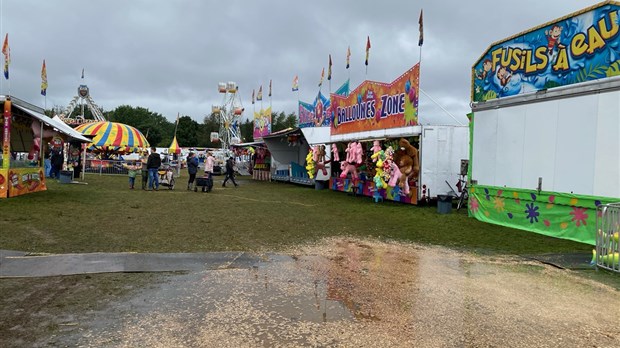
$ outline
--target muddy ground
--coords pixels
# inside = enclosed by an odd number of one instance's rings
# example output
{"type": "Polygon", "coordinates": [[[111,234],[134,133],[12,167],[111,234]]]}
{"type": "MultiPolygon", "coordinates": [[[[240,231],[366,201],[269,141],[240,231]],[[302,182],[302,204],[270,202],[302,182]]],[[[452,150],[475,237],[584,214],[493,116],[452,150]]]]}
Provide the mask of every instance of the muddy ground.
{"type": "Polygon", "coordinates": [[[353,239],[336,238],[275,255],[263,255],[263,260],[249,269],[225,269],[186,273],[167,273],[109,274],[82,276],[0,280],[0,337],[2,347],[45,347],[49,346],[114,347],[497,347],[620,347],[620,294],[616,289],[557,268],[519,259],[482,256],[431,247],[353,239]]]}

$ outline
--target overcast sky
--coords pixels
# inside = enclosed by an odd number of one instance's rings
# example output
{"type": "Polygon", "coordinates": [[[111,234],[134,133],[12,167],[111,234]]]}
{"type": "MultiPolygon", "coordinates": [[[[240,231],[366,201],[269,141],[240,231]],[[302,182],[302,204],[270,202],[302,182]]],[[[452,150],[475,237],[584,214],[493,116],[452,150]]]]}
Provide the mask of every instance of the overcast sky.
{"type": "MultiPolygon", "coordinates": [[[[125,105],[144,107],[173,121],[179,112],[199,122],[223,99],[216,89],[219,81],[234,81],[238,84],[242,104],[246,108],[245,117],[252,117],[251,92],[263,85],[263,108],[269,105],[267,94],[269,80],[273,80],[273,111],[296,112],[298,95],[290,90],[294,76],[299,75],[299,98],[310,103],[317,94],[321,71],[324,66],[327,74],[328,54],[332,55],[333,67],[331,90],[335,91],[350,75],[352,90],[365,79],[389,83],[419,61],[418,22],[420,10],[424,9],[424,44],[422,48],[421,77],[420,116],[421,123],[455,123],[453,117],[464,123],[469,112],[471,67],[492,43],[597,3],[586,0],[473,0],[465,1],[411,0],[283,1],[131,0],[0,0],[0,31],[3,39],[8,32],[11,52],[10,83],[2,77],[1,94],[10,94],[42,107],[67,106],[82,83],[88,84],[93,100],[106,111],[125,105]],[[49,87],[46,101],[40,93],[42,59],[46,60],[49,87]],[[367,75],[364,64],[367,35],[372,41],[367,75]],[[345,69],[347,46],[351,48],[351,68],[345,69]]],[[[329,85],[326,79],[321,92],[329,93],[329,85]]]]}

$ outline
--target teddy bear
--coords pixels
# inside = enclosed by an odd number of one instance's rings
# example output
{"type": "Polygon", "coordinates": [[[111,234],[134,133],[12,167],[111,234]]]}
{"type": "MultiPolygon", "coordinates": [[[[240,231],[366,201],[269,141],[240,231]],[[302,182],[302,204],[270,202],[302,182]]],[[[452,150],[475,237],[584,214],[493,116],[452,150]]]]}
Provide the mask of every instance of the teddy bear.
{"type": "Polygon", "coordinates": [[[399,186],[404,189],[409,178],[417,178],[419,171],[419,163],[418,150],[405,139],[401,138],[398,143],[398,149],[394,152],[393,161],[398,167],[401,173],[399,180],[399,186]]]}
{"type": "MultiPolygon", "coordinates": [[[[373,151],[373,155],[374,155],[379,152],[382,151],[381,144],[382,143],[378,140],[374,140],[373,143],[373,145],[371,149],[373,151]]],[[[375,159],[374,157],[373,162],[376,162],[376,158],[375,159]]]]}
{"type": "Polygon", "coordinates": [[[363,160],[362,157],[364,152],[363,149],[362,144],[359,142],[354,142],[353,145],[354,163],[361,164],[363,164],[363,160]]]}
{"type": "Polygon", "coordinates": [[[340,173],[340,178],[346,178],[348,173],[351,173],[351,178],[354,180],[358,178],[357,167],[353,164],[351,164],[345,161],[342,161],[340,167],[342,171],[341,175],[340,173]]]}

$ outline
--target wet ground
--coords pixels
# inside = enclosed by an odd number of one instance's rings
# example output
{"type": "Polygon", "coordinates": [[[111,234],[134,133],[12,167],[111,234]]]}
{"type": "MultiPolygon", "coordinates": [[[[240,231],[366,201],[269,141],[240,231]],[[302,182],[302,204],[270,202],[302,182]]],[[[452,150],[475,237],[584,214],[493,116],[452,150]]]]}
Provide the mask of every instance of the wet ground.
{"type": "Polygon", "coordinates": [[[346,239],[330,239],[319,244],[292,250],[284,255],[258,255],[250,267],[208,269],[166,276],[164,281],[132,295],[108,303],[103,309],[84,314],[77,320],[70,315],[58,319],[60,330],[38,342],[36,346],[131,347],[497,347],[585,347],[620,347],[620,294],[616,290],[574,275],[569,271],[521,259],[491,258],[456,252],[442,248],[420,247],[415,245],[346,239]]]}

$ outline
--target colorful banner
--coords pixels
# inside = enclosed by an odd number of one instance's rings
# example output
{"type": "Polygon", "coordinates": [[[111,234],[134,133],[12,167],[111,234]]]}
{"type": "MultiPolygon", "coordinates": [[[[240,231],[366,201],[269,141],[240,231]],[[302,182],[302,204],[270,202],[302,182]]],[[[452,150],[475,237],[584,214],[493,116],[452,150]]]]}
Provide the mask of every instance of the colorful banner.
{"type": "Polygon", "coordinates": [[[543,234],[548,236],[576,241],[588,244],[595,245],[596,232],[597,207],[602,204],[612,203],[609,199],[588,196],[542,191],[484,186],[469,187],[469,200],[468,204],[470,214],[481,221],[543,234]]]}
{"type": "Polygon", "coordinates": [[[330,100],[320,92],[319,92],[313,103],[311,104],[299,101],[299,121],[298,126],[301,128],[311,127],[330,126],[330,100]]]}
{"type": "MultiPolygon", "coordinates": [[[[11,168],[8,172],[7,180],[8,192],[8,197],[12,197],[47,190],[43,168],[37,167],[30,168],[11,168]]],[[[0,184],[1,186],[5,184],[0,184]]]]}
{"type": "Polygon", "coordinates": [[[3,138],[2,153],[3,155],[2,160],[2,168],[7,170],[10,166],[10,149],[11,121],[12,117],[11,108],[11,102],[8,98],[4,100],[3,111],[3,138]]]}
{"type": "MultiPolygon", "coordinates": [[[[312,104],[299,101],[298,112],[299,117],[298,126],[301,128],[311,127],[330,126],[333,118],[330,107],[331,104],[330,100],[319,91],[317,96],[312,104]]],[[[334,94],[344,96],[348,96],[350,91],[350,84],[348,79],[338,88],[334,94]]]]}
{"type": "Polygon", "coordinates": [[[611,2],[592,7],[551,22],[492,45],[472,67],[472,101],[477,102],[547,89],[620,75],[620,48],[618,44],[620,2],[611,2]]]}
{"type": "Polygon", "coordinates": [[[271,133],[271,126],[272,122],[271,115],[271,107],[264,110],[261,109],[259,112],[254,112],[254,121],[253,136],[254,140],[261,138],[271,133]]]}
{"type": "Polygon", "coordinates": [[[8,196],[8,170],[6,169],[0,168],[0,198],[7,198],[8,196]]]}
{"type": "Polygon", "coordinates": [[[333,121],[331,131],[331,135],[417,125],[418,115],[419,73],[419,62],[390,84],[370,81],[365,81],[346,97],[333,95],[331,99],[333,121]]]}

